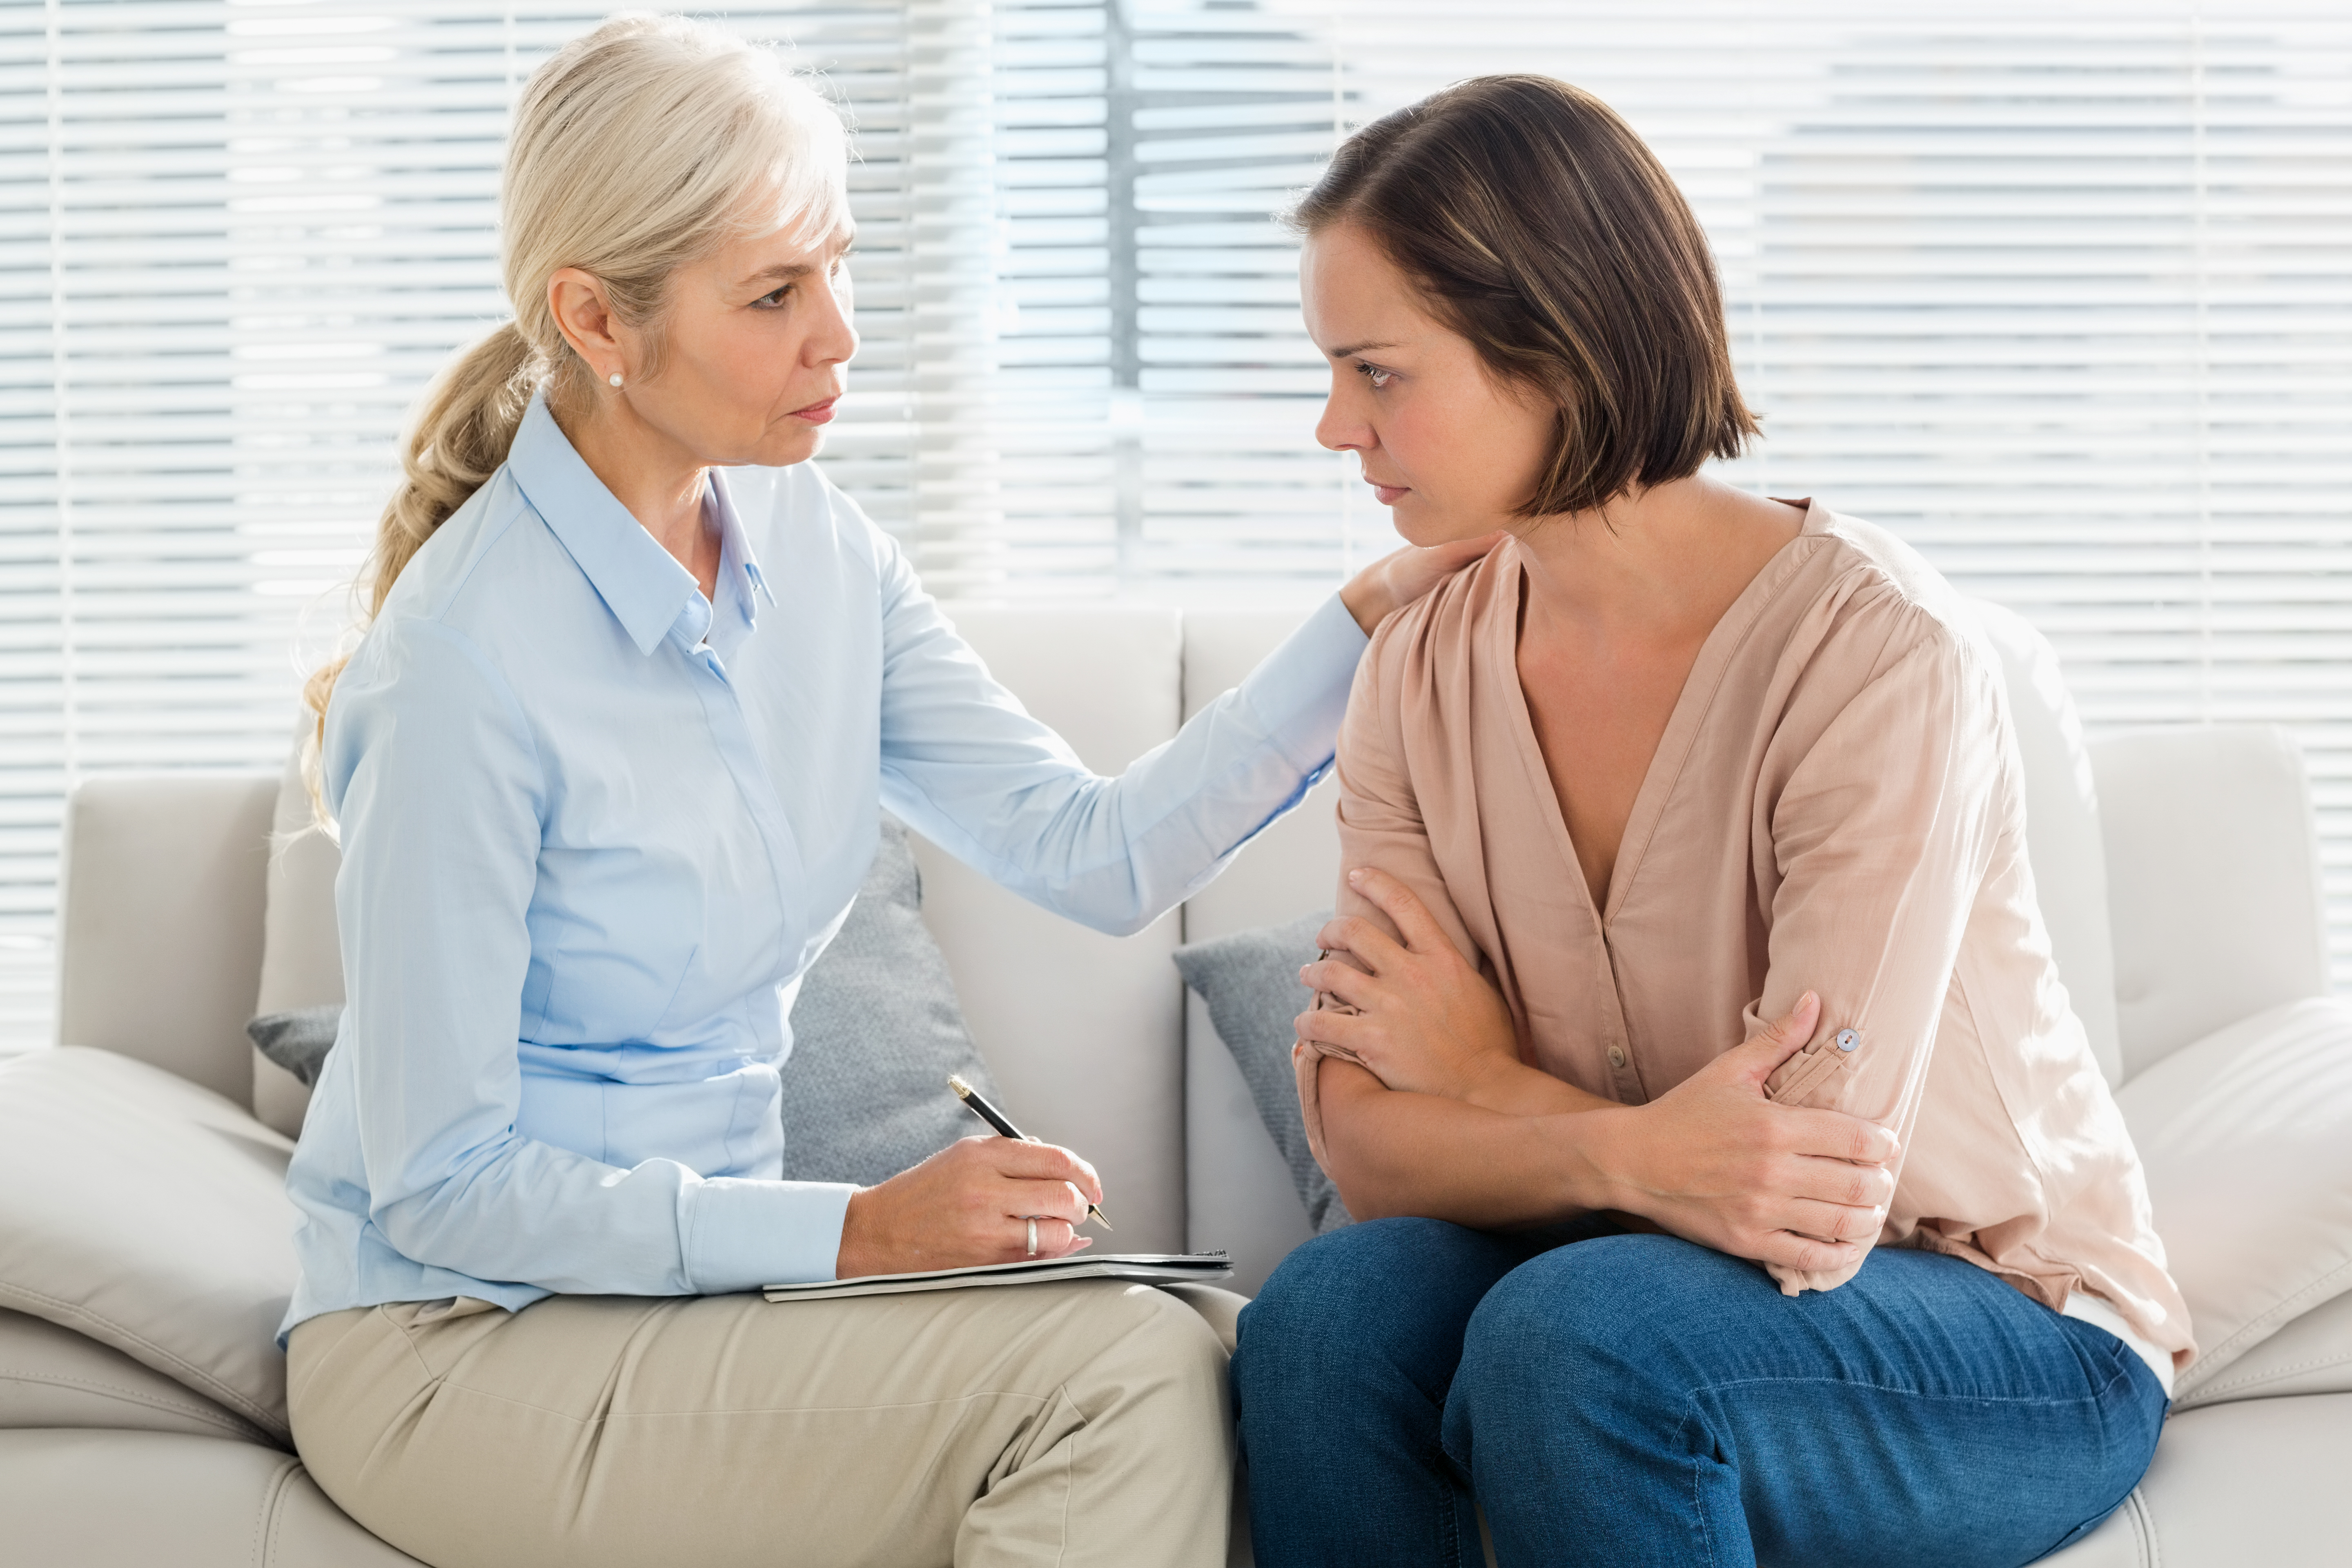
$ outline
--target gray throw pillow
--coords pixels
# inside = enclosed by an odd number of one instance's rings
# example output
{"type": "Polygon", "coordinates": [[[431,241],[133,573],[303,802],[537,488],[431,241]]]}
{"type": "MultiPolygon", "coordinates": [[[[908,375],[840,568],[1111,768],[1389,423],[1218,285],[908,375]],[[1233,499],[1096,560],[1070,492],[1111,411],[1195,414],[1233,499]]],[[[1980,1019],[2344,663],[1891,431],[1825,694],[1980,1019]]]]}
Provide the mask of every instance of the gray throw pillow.
{"type": "Polygon", "coordinates": [[[947,1088],[949,1075],[959,1074],[991,1099],[998,1098],[995,1085],[965,1028],[944,956],[920,918],[920,879],[906,827],[886,816],[875,862],[840,931],[806,975],[790,1018],[795,1043],[782,1070],[785,1179],[875,1184],[900,1172],[961,1138],[988,1131],[947,1088]]]}
{"type": "MultiPolygon", "coordinates": [[[[992,1100],[997,1089],[966,1031],[943,955],[920,918],[920,884],[906,828],[885,816],[876,860],[838,935],[807,973],[791,1017],[795,1043],[781,1072],[785,1179],[875,1184],[903,1171],[962,1137],[988,1130],[947,1088],[948,1076],[958,1073],[992,1100]]],[[[256,1017],[247,1033],[268,1058],[310,1085],[337,1034],[342,1007],[334,1005],[256,1017]]]]}
{"type": "Polygon", "coordinates": [[[267,1058],[294,1076],[305,1088],[315,1084],[323,1058],[335,1041],[343,1007],[340,1003],[259,1016],[247,1025],[247,1036],[267,1058]]]}
{"type": "Polygon", "coordinates": [[[1263,1122],[1285,1161],[1314,1229],[1319,1234],[1353,1223],[1335,1186],[1313,1157],[1304,1125],[1292,1061],[1296,1017],[1309,1005],[1313,994],[1297,980],[1297,970],[1318,955],[1316,935],[1331,916],[1328,910],[1279,926],[1257,929],[1178,948],[1173,958],[1186,984],[1203,999],[1218,1034],[1240,1068],[1263,1122]]]}

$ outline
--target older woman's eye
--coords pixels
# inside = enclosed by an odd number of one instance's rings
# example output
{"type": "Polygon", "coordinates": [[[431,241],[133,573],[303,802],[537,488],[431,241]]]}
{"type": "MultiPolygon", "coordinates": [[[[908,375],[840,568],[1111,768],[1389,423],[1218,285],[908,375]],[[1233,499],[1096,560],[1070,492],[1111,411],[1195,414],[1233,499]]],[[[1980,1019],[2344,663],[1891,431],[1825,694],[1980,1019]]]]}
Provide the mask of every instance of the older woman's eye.
{"type": "Polygon", "coordinates": [[[780,308],[784,302],[792,289],[792,285],[786,284],[754,301],[754,307],[771,309],[780,308]]]}

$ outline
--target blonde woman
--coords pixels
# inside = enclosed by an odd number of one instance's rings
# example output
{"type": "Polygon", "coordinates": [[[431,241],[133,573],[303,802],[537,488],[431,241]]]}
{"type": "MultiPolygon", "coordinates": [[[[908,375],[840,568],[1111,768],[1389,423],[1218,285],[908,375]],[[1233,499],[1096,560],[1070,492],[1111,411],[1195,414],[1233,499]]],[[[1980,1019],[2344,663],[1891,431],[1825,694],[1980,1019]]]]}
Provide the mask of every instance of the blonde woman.
{"type": "Polygon", "coordinates": [[[778,1099],[790,1001],[861,884],[883,805],[1011,888],[1100,930],[1136,931],[1176,902],[1322,773],[1368,627],[1478,550],[1406,551],[1358,577],[1242,685],[1117,781],[1095,776],[987,676],[885,536],[810,466],[852,357],[843,137],[836,117],[764,52],[685,20],[628,17],[576,40],[533,75],[518,110],[502,193],[503,269],[516,320],[463,355],[426,398],[376,548],[373,623],[346,666],[317,678],[322,805],[340,825],[347,1012],[290,1170],[302,1274],[286,1321],[292,1427],[311,1474],[360,1522],[436,1568],[478,1563],[1222,1563],[1231,1455],[1222,1349],[1207,1325],[1171,1295],[1105,1282],[767,1307],[759,1285],[1066,1253],[1099,1182],[1068,1150],[975,1138],[873,1188],[782,1182],[778,1099]]]}

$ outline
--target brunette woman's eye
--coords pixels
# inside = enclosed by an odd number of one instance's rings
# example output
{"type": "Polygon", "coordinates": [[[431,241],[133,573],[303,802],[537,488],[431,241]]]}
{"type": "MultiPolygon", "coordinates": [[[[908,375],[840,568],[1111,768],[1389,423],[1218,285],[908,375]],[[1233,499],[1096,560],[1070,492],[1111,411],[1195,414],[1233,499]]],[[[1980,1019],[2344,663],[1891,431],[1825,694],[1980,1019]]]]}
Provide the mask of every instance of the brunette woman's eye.
{"type": "Polygon", "coordinates": [[[1360,363],[1356,368],[1374,389],[1384,389],[1393,378],[1394,373],[1369,363],[1360,363]]]}

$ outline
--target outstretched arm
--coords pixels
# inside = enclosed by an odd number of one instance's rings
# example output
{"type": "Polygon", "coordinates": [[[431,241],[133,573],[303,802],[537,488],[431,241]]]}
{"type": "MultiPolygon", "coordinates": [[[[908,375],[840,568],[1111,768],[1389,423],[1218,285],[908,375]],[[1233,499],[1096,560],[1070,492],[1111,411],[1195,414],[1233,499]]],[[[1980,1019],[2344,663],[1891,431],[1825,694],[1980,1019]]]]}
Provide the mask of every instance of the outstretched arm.
{"type": "Polygon", "coordinates": [[[883,804],[933,842],[1031,901],[1105,931],[1139,931],[1213,877],[1243,845],[1297,804],[1329,768],[1335,736],[1370,622],[1483,552],[1487,541],[1397,554],[1363,572],[1234,688],[1204,706],[1175,735],[1113,777],[1097,774],[988,673],[888,540],[877,536],[882,575],[883,679],[879,779],[883,804]]]}

